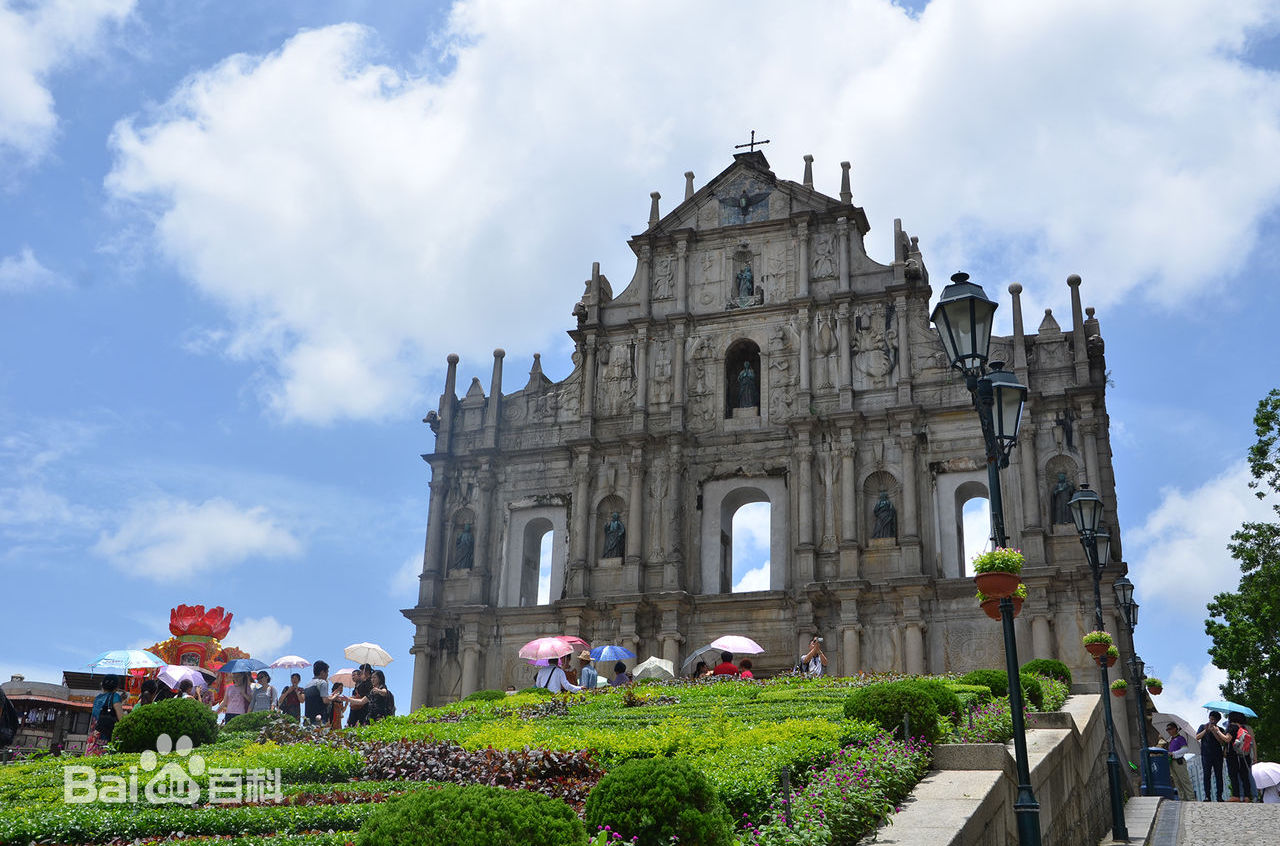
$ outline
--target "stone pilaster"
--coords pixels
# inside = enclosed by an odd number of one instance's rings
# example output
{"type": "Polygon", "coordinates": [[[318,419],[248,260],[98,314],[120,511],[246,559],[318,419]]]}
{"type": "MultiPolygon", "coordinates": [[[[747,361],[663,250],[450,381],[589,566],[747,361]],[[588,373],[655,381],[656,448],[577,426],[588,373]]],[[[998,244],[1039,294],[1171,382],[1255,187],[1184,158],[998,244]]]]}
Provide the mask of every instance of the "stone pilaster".
{"type": "Polygon", "coordinates": [[[810,278],[809,239],[809,222],[801,220],[797,225],[797,231],[796,240],[797,244],[798,264],[796,279],[797,296],[806,299],[809,295],[810,278]]]}
{"type": "Polygon", "coordinates": [[[485,462],[478,475],[477,482],[480,491],[474,520],[474,567],[470,577],[469,601],[473,604],[489,604],[488,588],[493,568],[493,558],[492,525],[493,496],[496,485],[496,479],[490,463],[485,462]]]}
{"type": "Polygon", "coordinates": [[[677,255],[677,266],[675,300],[676,312],[683,314],[688,310],[687,303],[688,271],[688,238],[681,238],[677,243],[676,251],[677,255]]]}
{"type": "Polygon", "coordinates": [[[839,291],[844,292],[850,291],[850,272],[848,218],[841,217],[836,222],[839,283],[839,291]]]}
{"type": "Polygon", "coordinates": [[[840,406],[841,410],[850,410],[852,406],[852,375],[850,332],[850,305],[846,302],[842,302],[839,306],[837,312],[838,371],[840,406]]]}

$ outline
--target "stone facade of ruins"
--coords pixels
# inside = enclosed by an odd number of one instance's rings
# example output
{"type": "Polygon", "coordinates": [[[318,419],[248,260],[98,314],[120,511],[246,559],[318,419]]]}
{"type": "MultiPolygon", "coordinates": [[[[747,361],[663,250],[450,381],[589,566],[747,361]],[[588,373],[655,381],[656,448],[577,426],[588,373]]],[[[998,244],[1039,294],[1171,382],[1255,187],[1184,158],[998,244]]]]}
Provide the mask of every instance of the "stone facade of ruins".
{"type": "MultiPolygon", "coordinates": [[[[802,183],[779,179],[759,151],[735,155],[733,164],[696,192],[689,173],[684,201],[663,217],[654,194],[649,229],[629,240],[637,263],[630,283],[617,294],[596,266],[574,311],[574,370],[560,383],[546,378],[536,357],[525,386],[504,393],[504,353],[496,351],[487,395],[478,378],[457,398],[457,356],[450,356],[443,397],[428,419],[434,432],[426,547],[417,606],[404,612],[415,625],[413,706],[454,700],[480,688],[526,687],[533,673],[516,651],[535,636],[567,633],[680,662],[694,649],[725,633],[749,634],[768,650],[754,660],[759,673],[790,670],[813,634],[824,635],[832,672],[957,672],[1005,665],[1000,627],[978,609],[964,558],[962,512],[965,501],[988,494],[979,423],[961,377],[949,368],[929,316],[932,287],[919,246],[895,220],[893,260],[879,264],[863,248],[869,218],[853,202],[845,163],[839,199],[814,191],[808,156],[802,183]],[[769,590],[731,593],[732,514],[753,501],[771,505],[769,590]],[[537,605],[540,547],[552,532],[550,603],[537,605]],[[616,512],[625,533],[605,529],[616,512]]],[[[1001,480],[1009,542],[1025,551],[1028,597],[1017,621],[1020,658],[1054,657],[1074,668],[1078,682],[1098,684],[1079,638],[1093,627],[1093,583],[1073,526],[1062,522],[1064,498],[1086,481],[1104,500],[1114,543],[1102,594],[1109,632],[1119,631],[1110,584],[1123,570],[1105,396],[1107,378],[1099,323],[1081,304],[1079,277],[1071,276],[1072,314],[1064,329],[1048,311],[1034,333],[1025,330],[1017,285],[1012,286],[1013,335],[993,338],[991,358],[1004,360],[1030,391],[1020,441],[1001,480]]],[[[1128,635],[1116,635],[1123,654],[1131,654],[1128,635]]]]}

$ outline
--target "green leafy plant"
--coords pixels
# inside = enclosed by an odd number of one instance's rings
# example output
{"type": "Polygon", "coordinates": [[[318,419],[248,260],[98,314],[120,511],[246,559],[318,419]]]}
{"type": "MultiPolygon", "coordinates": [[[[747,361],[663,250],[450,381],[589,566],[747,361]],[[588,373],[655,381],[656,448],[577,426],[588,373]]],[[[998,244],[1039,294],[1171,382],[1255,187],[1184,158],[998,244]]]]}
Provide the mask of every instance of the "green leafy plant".
{"type": "Polygon", "coordinates": [[[217,738],[216,716],[210,708],[195,700],[174,698],[155,703],[136,707],[117,723],[112,736],[112,745],[124,752],[139,752],[156,749],[157,737],[166,733],[175,742],[184,735],[190,738],[194,746],[211,743],[217,738]]]}
{"type": "Polygon", "coordinates": [[[222,731],[229,733],[239,732],[258,731],[278,720],[291,720],[296,723],[294,719],[278,711],[267,710],[248,713],[233,717],[223,726],[222,731]]]}
{"type": "Polygon", "coordinates": [[[494,689],[476,690],[463,699],[463,701],[491,701],[506,700],[507,694],[503,691],[494,689]]]}
{"type": "Polygon", "coordinates": [[[1162,689],[1163,687],[1163,681],[1156,677],[1147,677],[1144,681],[1145,685],[1149,690],[1153,688],[1162,689]]]}
{"type": "Polygon", "coordinates": [[[414,791],[387,802],[362,825],[355,842],[359,846],[572,846],[587,843],[586,832],[573,810],[562,801],[527,792],[476,785],[445,785],[439,788],[414,791]]]}
{"type": "Polygon", "coordinates": [[[1106,631],[1095,630],[1087,633],[1083,636],[1082,641],[1085,646],[1096,644],[1105,644],[1109,645],[1113,644],[1113,639],[1106,631]]]}
{"type": "Polygon", "coordinates": [[[684,846],[728,846],[733,842],[730,818],[715,789],[703,774],[686,761],[661,758],[630,760],[610,771],[589,795],[585,809],[585,821],[591,829],[598,830],[608,826],[626,839],[635,838],[638,846],[666,846],[675,838],[684,846]]]}
{"type": "Polygon", "coordinates": [[[1020,680],[1024,701],[1037,711],[1044,710],[1044,694],[1040,679],[1035,674],[1025,673],[1020,673],[1020,680]]]}
{"type": "Polygon", "coordinates": [[[1025,559],[1020,549],[998,547],[992,550],[979,554],[972,559],[972,571],[976,574],[999,572],[1015,574],[1021,573],[1025,559]]]}
{"type": "Polygon", "coordinates": [[[855,689],[847,698],[844,705],[845,715],[850,718],[875,722],[885,731],[891,733],[901,730],[905,716],[908,720],[911,734],[923,738],[932,744],[938,742],[944,734],[939,724],[939,714],[933,691],[911,679],[898,681],[878,683],[855,689]]]}
{"type": "Polygon", "coordinates": [[[1112,645],[1106,650],[1105,655],[1106,658],[1114,660],[1118,660],[1119,656],[1119,651],[1116,646],[1112,645]]]}
{"type": "Polygon", "coordinates": [[[1116,679],[1110,683],[1110,689],[1114,691],[1127,691],[1128,685],[1127,681],[1123,679],[1116,679]]]}
{"type": "Polygon", "coordinates": [[[966,685],[980,685],[989,688],[993,696],[1000,697],[1008,697],[1008,676],[1006,671],[991,669],[982,669],[972,671],[960,677],[956,682],[966,685]]]}
{"type": "Polygon", "coordinates": [[[1072,673],[1065,663],[1054,659],[1033,659],[1023,664],[1021,668],[1022,672],[1034,673],[1056,679],[1066,684],[1069,688],[1072,683],[1072,673]]]}

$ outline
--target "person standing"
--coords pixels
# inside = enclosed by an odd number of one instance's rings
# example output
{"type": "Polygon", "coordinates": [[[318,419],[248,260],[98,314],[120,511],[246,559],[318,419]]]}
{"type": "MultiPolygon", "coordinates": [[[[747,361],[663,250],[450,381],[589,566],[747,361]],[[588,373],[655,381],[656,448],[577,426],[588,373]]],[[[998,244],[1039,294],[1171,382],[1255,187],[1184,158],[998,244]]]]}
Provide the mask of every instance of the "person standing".
{"type": "Polygon", "coordinates": [[[385,673],[381,670],[373,670],[372,675],[372,686],[369,696],[370,720],[378,720],[395,714],[395,702],[393,694],[386,686],[385,673]]]}
{"type": "Polygon", "coordinates": [[[346,699],[350,707],[347,726],[367,725],[370,720],[368,708],[369,704],[369,695],[373,688],[372,678],[373,668],[369,663],[363,663],[353,675],[354,686],[352,692],[346,699]]]}
{"type": "Polygon", "coordinates": [[[178,689],[178,698],[185,699],[195,699],[199,701],[197,696],[193,694],[194,685],[191,679],[184,679],[180,681],[178,689]]]}
{"type": "Polygon", "coordinates": [[[1223,801],[1223,784],[1224,742],[1227,737],[1218,725],[1222,715],[1217,711],[1210,711],[1209,722],[1198,727],[1196,737],[1201,745],[1201,763],[1203,771],[1204,801],[1223,801]],[[1216,779],[1216,792],[1211,791],[1211,776],[1216,779]]]}
{"type": "Polygon", "coordinates": [[[326,725],[330,723],[332,698],[330,694],[330,687],[327,680],[329,669],[327,662],[321,660],[315,662],[313,666],[313,678],[304,691],[305,718],[307,723],[312,725],[321,724],[326,725]]]}
{"type": "Polygon", "coordinates": [[[1229,712],[1225,733],[1224,754],[1232,796],[1229,801],[1238,802],[1253,802],[1253,791],[1251,773],[1252,759],[1252,734],[1248,727],[1245,716],[1238,712],[1229,712]]]}
{"type": "Polygon", "coordinates": [[[746,679],[754,679],[754,675],[752,671],[753,665],[752,661],[747,658],[742,658],[739,663],[739,677],[746,679]]]}
{"type": "Polygon", "coordinates": [[[535,685],[553,692],[579,692],[583,689],[578,685],[569,681],[563,667],[557,661],[544,668],[540,668],[535,677],[535,685]]]}
{"type": "Polygon", "coordinates": [[[249,672],[233,673],[233,683],[225,689],[222,700],[216,711],[224,713],[223,725],[234,717],[248,713],[253,694],[250,687],[249,672]]]}
{"type": "Polygon", "coordinates": [[[626,665],[621,661],[617,661],[614,666],[614,677],[609,681],[609,685],[613,687],[625,686],[633,681],[632,676],[626,671],[626,665]]]}
{"type": "Polygon", "coordinates": [[[1167,746],[1171,761],[1171,777],[1179,795],[1179,799],[1183,801],[1194,801],[1195,793],[1187,770],[1185,757],[1188,751],[1187,739],[1180,734],[1180,727],[1175,723],[1171,722],[1165,727],[1170,736],[1167,746]]]}
{"type": "Polygon", "coordinates": [[[721,662],[713,668],[713,676],[727,675],[734,676],[738,675],[739,669],[733,662],[733,654],[725,650],[721,654],[721,662]]]}
{"type": "Polygon", "coordinates": [[[801,667],[806,674],[817,677],[823,675],[828,662],[827,657],[822,649],[823,638],[814,636],[811,640],[808,651],[801,658],[801,667]]]}
{"type": "Polygon", "coordinates": [[[102,693],[96,695],[91,713],[91,724],[86,746],[86,755],[102,755],[111,740],[115,724],[125,716],[121,704],[123,697],[118,691],[119,677],[109,674],[103,680],[101,685],[102,693]]]}
{"type": "Polygon", "coordinates": [[[301,719],[301,710],[304,694],[300,685],[301,677],[299,673],[293,672],[290,677],[290,684],[280,694],[277,700],[277,706],[282,713],[297,721],[301,719]]]}
{"type": "Polygon", "coordinates": [[[590,690],[594,689],[598,686],[599,680],[599,675],[592,665],[591,656],[590,651],[584,650],[579,653],[578,658],[581,665],[579,672],[579,683],[582,688],[590,690]]]}

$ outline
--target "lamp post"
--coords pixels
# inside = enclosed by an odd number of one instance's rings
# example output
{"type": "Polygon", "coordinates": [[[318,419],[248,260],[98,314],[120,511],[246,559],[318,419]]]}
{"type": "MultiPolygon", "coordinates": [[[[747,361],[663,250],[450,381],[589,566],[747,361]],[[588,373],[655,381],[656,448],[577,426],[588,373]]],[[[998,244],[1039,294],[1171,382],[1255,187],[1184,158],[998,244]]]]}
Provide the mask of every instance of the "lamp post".
{"type": "MultiPolygon", "coordinates": [[[[1130,660],[1134,684],[1138,693],[1138,719],[1140,750],[1140,759],[1143,777],[1140,791],[1142,795],[1149,795],[1154,782],[1150,761],[1146,714],[1145,671],[1145,664],[1137,654],[1135,648],[1130,660]]],[[[1134,585],[1123,575],[1113,585],[1117,601],[1117,606],[1122,613],[1122,617],[1131,637],[1131,644],[1138,621],[1138,603],[1133,599],[1134,585]]]]}
{"type": "MultiPolygon", "coordinates": [[[[1101,523],[1103,504],[1099,495],[1083,483],[1068,504],[1092,573],[1094,590],[1096,626],[1097,631],[1105,631],[1102,612],[1100,583],[1103,569],[1110,557],[1110,536],[1101,523]]],[[[1121,785],[1119,761],[1116,749],[1106,660],[1098,659],[1108,745],[1108,756],[1107,760],[1113,828],[1113,838],[1127,841],[1128,835],[1124,817],[1124,803],[1121,785]]]]}
{"type": "MultiPolygon", "coordinates": [[[[978,416],[986,449],[993,544],[998,547],[1006,547],[999,469],[1008,465],[1010,451],[1015,446],[1027,389],[997,361],[987,361],[996,303],[987,297],[981,286],[970,282],[967,273],[956,273],[943,291],[931,316],[952,366],[963,373],[978,416]]],[[[1031,787],[1026,742],[1023,704],[1011,599],[1006,597],[999,600],[1005,647],[1018,786],[1014,807],[1019,841],[1023,846],[1040,846],[1041,840],[1038,803],[1031,787]]]]}

